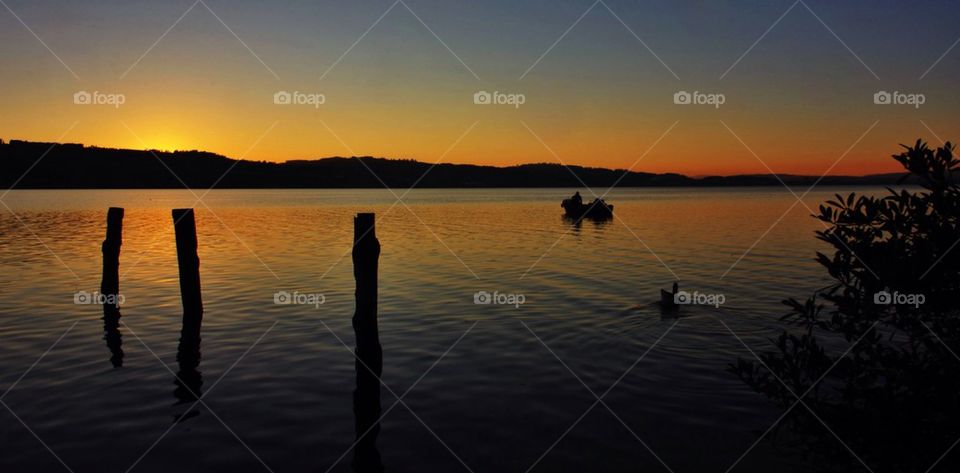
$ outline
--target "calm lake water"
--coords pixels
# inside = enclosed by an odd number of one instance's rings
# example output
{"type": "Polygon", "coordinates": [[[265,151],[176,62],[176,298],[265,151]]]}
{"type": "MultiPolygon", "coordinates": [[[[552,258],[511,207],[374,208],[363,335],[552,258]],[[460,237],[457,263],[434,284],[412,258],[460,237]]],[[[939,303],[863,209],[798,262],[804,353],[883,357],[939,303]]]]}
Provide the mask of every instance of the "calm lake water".
{"type": "MultiPolygon", "coordinates": [[[[785,297],[804,297],[830,281],[812,258],[826,246],[813,237],[822,226],[785,188],[616,190],[608,196],[617,219],[575,226],[561,218],[560,201],[574,190],[412,190],[399,205],[387,190],[215,190],[198,198],[186,190],[86,191],[12,191],[2,200],[11,210],[0,211],[0,378],[7,410],[0,408],[0,471],[148,472],[253,471],[349,471],[355,434],[352,394],[354,387],[352,221],[357,212],[377,212],[380,243],[380,328],[384,357],[382,403],[385,414],[377,444],[387,471],[507,472],[662,471],[778,471],[804,470],[797,456],[770,439],[751,445],[783,412],[725,370],[736,358],[771,349],[785,297]],[[205,403],[191,408],[174,394],[181,312],[171,208],[196,206],[204,305],[200,370],[205,403]],[[74,304],[74,293],[99,289],[106,207],[126,207],[121,263],[122,365],[106,344],[100,306],[74,304]],[[660,287],[668,288],[676,278],[685,290],[725,296],[722,306],[683,306],[679,318],[663,316],[657,304],[660,287]],[[323,305],[277,305],[273,298],[278,291],[324,295],[323,305]],[[474,304],[477,291],[523,296],[523,305],[474,304]]],[[[817,189],[803,199],[811,209],[835,193],[864,189],[817,189]]]]}

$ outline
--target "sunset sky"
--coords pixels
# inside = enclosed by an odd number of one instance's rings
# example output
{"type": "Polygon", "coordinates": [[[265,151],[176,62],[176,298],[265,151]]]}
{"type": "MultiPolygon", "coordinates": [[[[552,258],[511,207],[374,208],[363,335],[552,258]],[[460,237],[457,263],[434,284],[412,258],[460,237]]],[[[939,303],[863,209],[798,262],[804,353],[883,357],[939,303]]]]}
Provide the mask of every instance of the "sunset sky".
{"type": "Polygon", "coordinates": [[[900,143],[923,138],[934,144],[960,138],[960,96],[957,89],[960,55],[960,10],[949,0],[848,2],[813,0],[676,1],[572,0],[513,1],[419,0],[298,1],[234,0],[103,0],[86,2],[3,0],[0,11],[0,138],[72,142],[111,147],[206,150],[237,158],[277,161],[353,154],[447,162],[502,165],[550,162],[696,175],[749,173],[856,174],[896,171],[899,166],[889,158],[900,143]],[[673,104],[676,91],[724,94],[722,106],[673,104]],[[524,94],[522,106],[473,104],[477,91],[524,94]],[[873,104],[877,91],[923,94],[922,106],[873,104]],[[325,95],[320,106],[273,104],[276,91],[325,95]],[[78,90],[125,96],[122,106],[74,104],[78,90]]]}

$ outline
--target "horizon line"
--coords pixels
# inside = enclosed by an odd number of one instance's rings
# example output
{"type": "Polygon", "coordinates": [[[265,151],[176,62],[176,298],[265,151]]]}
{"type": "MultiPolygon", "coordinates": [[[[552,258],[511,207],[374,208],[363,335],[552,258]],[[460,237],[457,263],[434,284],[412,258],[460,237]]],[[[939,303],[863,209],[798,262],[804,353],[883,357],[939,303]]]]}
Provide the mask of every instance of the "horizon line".
{"type": "Polygon", "coordinates": [[[415,158],[366,155],[355,155],[349,156],[335,155],[307,158],[293,158],[282,161],[256,160],[244,158],[236,158],[213,151],[197,149],[130,148],[105,146],[93,144],[51,141],[36,141],[14,138],[4,140],[0,137],[0,145],[10,145],[15,142],[39,145],[62,147],[78,146],[84,149],[99,149],[106,150],[172,154],[179,153],[187,153],[208,154],[238,162],[267,163],[281,165],[302,162],[315,162],[332,159],[361,159],[365,158],[392,161],[406,161],[433,166],[449,165],[501,169],[544,165],[639,174],[647,174],[659,176],[672,175],[699,180],[711,178],[756,177],[771,176],[775,177],[818,178],[828,177],[839,178],[862,178],[900,174],[900,172],[883,172],[856,174],[827,174],[821,175],[809,174],[760,172],[720,174],[713,173],[697,174],[686,174],[679,172],[654,172],[622,168],[594,166],[570,163],[540,161],[505,165],[483,164],[464,162],[430,162],[415,158]]]}

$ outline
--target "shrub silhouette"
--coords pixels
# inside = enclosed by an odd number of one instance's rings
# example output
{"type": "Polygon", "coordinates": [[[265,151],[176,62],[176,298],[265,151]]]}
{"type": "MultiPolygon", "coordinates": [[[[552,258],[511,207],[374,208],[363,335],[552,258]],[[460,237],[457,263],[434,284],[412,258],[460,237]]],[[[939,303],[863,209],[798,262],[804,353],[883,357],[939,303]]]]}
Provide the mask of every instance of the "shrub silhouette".
{"type": "Polygon", "coordinates": [[[953,451],[960,436],[960,360],[954,350],[960,351],[960,193],[954,173],[958,164],[950,142],[934,150],[919,140],[894,157],[912,175],[918,177],[922,191],[892,190],[882,198],[852,194],[825,202],[814,217],[828,224],[816,237],[832,247],[833,255],[818,253],[816,258],[835,282],[802,302],[792,299],[784,301],[791,311],[780,319],[789,324],[774,342],[776,349],[751,360],[739,359],[729,369],[754,389],[790,411],[781,424],[790,427],[786,436],[807,454],[819,470],[828,471],[885,471],[955,471],[960,461],[960,447],[953,451]],[[887,303],[880,291],[892,295],[922,295],[922,303],[887,303]]]}

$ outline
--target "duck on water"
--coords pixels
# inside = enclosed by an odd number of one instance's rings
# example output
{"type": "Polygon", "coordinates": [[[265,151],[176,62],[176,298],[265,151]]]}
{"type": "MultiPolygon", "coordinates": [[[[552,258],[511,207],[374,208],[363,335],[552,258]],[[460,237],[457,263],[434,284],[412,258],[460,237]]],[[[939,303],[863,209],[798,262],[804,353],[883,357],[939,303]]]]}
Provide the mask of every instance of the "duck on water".
{"type": "Polygon", "coordinates": [[[676,297],[679,291],[678,283],[674,282],[672,286],[672,290],[669,292],[665,290],[661,289],[661,298],[660,302],[662,310],[670,311],[674,311],[680,308],[676,297]]]}
{"type": "Polygon", "coordinates": [[[587,218],[596,219],[605,219],[612,218],[613,210],[613,205],[607,204],[603,199],[595,198],[589,205],[584,203],[578,190],[572,197],[562,201],[561,206],[564,210],[567,217],[577,219],[587,218]]]}

